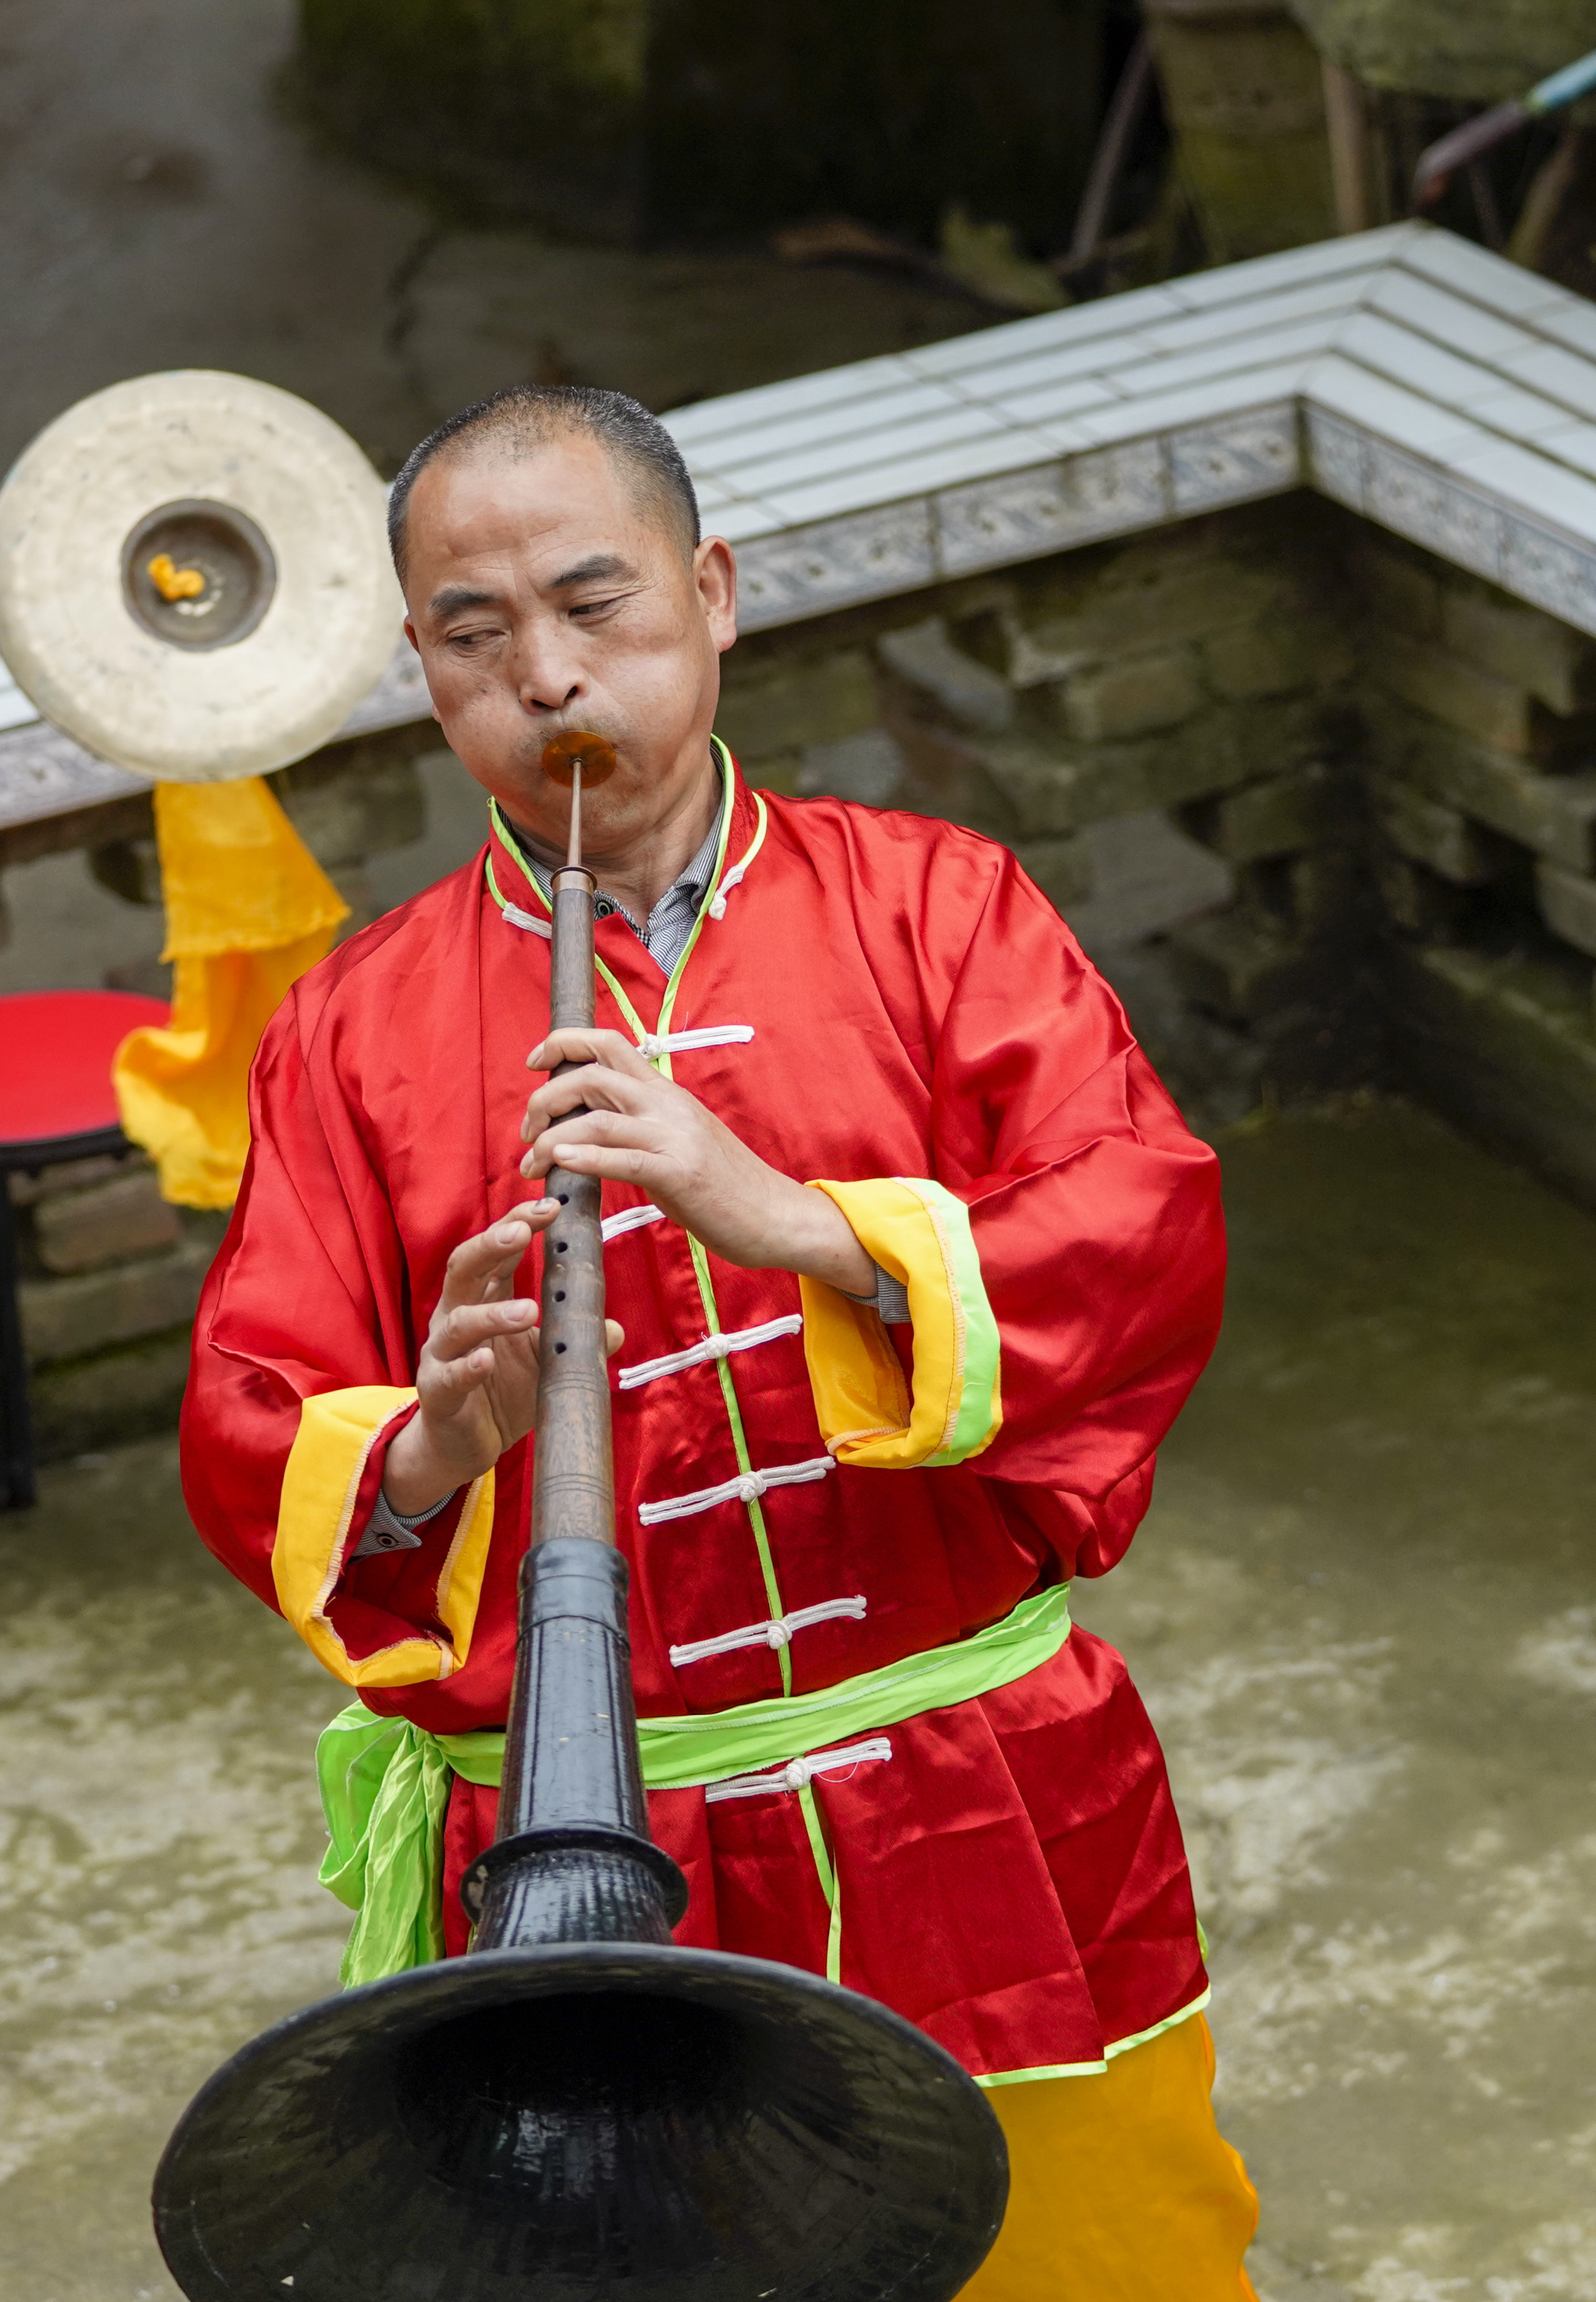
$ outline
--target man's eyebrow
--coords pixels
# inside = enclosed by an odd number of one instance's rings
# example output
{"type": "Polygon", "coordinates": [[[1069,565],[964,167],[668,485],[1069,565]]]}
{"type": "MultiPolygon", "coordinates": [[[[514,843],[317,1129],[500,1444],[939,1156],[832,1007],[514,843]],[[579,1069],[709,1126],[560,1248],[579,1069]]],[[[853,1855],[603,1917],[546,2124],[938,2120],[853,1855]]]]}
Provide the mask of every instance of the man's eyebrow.
{"type": "Polygon", "coordinates": [[[432,596],[428,603],[429,616],[441,618],[466,609],[499,604],[498,595],[489,591],[461,585],[445,587],[432,596]]]}
{"type": "Polygon", "coordinates": [[[597,554],[557,576],[548,587],[552,590],[572,587],[590,582],[633,578],[638,572],[617,554],[597,554]]]}

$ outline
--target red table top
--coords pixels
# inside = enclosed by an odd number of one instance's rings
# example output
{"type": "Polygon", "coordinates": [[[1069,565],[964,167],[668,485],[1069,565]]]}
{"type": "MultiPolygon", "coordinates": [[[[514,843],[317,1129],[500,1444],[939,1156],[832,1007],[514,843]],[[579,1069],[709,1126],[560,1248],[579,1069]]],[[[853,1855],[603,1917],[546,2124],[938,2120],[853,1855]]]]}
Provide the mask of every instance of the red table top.
{"type": "Polygon", "coordinates": [[[110,1074],[112,1057],[122,1038],[136,1027],[166,1025],[170,1013],[165,1002],[140,995],[108,990],[62,990],[0,995],[0,1143],[16,1144],[103,1130],[119,1124],[110,1074]]]}

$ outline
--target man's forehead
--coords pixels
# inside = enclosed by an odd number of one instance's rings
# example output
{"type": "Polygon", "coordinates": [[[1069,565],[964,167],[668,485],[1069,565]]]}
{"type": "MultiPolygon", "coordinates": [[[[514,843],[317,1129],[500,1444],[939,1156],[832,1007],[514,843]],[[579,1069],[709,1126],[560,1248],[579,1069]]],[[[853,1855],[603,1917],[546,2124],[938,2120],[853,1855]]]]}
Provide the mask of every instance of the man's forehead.
{"type": "Polygon", "coordinates": [[[596,441],[561,438],[517,452],[490,448],[468,456],[441,457],[419,476],[407,512],[411,555],[454,560],[511,553],[545,573],[595,560],[637,559],[648,527],[632,492],[596,441]]]}

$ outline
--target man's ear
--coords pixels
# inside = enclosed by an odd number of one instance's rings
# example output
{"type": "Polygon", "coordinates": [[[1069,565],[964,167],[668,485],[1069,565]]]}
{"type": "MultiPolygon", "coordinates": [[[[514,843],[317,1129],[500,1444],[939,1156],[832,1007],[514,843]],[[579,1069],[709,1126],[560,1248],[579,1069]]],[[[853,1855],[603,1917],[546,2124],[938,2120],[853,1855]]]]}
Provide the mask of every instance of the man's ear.
{"type": "Polygon", "coordinates": [[[694,553],[693,574],[710,635],[718,653],[727,651],[736,640],[736,564],[732,549],[724,538],[709,537],[701,543],[694,553]]]}

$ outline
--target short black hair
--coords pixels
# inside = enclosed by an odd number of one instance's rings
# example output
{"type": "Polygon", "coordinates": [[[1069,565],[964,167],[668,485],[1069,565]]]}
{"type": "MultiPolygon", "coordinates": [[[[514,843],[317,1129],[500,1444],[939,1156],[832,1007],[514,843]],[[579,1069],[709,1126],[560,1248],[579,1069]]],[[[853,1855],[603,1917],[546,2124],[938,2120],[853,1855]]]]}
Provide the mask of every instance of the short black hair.
{"type": "Polygon", "coordinates": [[[396,569],[404,581],[408,500],[417,478],[438,454],[479,431],[525,449],[539,447],[566,433],[584,433],[598,441],[616,461],[626,467],[641,494],[651,499],[690,554],[701,539],[699,507],[690,474],[671,434],[655,416],[623,392],[586,386],[521,384],[502,389],[452,416],[413,449],[393,483],[388,504],[388,533],[396,569]]]}

